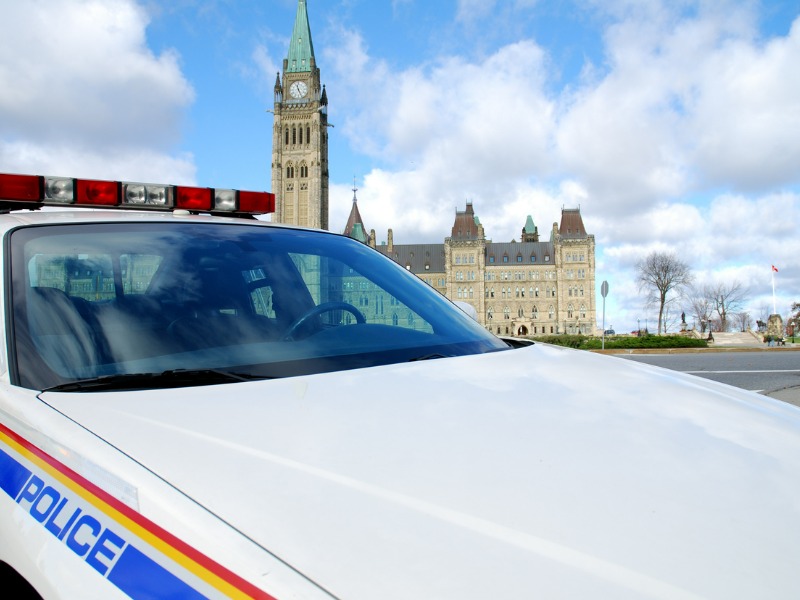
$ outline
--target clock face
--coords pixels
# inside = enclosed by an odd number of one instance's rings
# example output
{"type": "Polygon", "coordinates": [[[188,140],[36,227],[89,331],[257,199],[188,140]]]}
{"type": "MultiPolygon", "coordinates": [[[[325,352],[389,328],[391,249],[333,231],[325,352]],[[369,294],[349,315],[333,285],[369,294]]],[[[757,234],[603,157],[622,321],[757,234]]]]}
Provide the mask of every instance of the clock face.
{"type": "Polygon", "coordinates": [[[290,87],[290,95],[294,98],[298,99],[306,96],[308,90],[307,85],[301,81],[297,81],[292,83],[290,87]]]}

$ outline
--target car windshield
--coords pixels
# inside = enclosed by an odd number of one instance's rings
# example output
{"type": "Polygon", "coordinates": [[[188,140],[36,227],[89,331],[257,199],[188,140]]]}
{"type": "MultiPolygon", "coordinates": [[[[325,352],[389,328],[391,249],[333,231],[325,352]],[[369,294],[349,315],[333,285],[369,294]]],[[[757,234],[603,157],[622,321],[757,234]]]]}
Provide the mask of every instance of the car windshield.
{"type": "Polygon", "coordinates": [[[13,317],[12,372],[18,385],[40,390],[80,381],[117,376],[182,372],[224,372],[242,380],[282,377],[492,351],[508,348],[425,283],[376,251],[349,238],[322,232],[290,229],[243,223],[186,222],[182,223],[105,223],[19,228],[10,235],[13,317]]]}

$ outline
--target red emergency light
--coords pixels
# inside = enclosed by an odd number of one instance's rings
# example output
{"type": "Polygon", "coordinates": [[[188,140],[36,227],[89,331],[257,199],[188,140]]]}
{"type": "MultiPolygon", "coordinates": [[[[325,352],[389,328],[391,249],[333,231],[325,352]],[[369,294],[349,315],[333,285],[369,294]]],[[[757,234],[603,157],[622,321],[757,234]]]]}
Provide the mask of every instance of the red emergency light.
{"type": "Polygon", "coordinates": [[[0,208],[6,210],[17,208],[37,208],[43,206],[64,206],[167,211],[182,209],[190,211],[243,216],[272,213],[275,209],[275,197],[273,193],[139,183],[0,173],[0,208]]]}

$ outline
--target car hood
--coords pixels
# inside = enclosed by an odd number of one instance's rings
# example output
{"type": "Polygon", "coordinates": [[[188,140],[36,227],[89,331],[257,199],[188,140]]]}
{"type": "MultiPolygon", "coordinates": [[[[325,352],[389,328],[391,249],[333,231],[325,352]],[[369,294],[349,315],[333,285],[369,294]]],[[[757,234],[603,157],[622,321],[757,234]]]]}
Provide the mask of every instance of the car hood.
{"type": "Polygon", "coordinates": [[[610,357],[538,344],[519,350],[277,380],[155,392],[43,394],[44,400],[126,453],[339,598],[355,599],[428,598],[800,598],[800,411],[792,406],[713,382],[610,357]]]}

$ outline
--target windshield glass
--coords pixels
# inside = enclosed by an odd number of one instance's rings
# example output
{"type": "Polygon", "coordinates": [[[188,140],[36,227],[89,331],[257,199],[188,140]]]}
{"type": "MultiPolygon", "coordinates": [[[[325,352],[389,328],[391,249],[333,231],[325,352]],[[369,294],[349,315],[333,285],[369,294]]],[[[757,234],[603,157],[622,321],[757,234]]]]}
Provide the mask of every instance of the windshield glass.
{"type": "Polygon", "coordinates": [[[233,223],[111,223],[21,228],[11,234],[14,370],[18,384],[37,390],[98,377],[183,370],[226,370],[244,378],[281,377],[483,352],[508,348],[429,286],[376,251],[349,238],[326,233],[233,223]]]}

